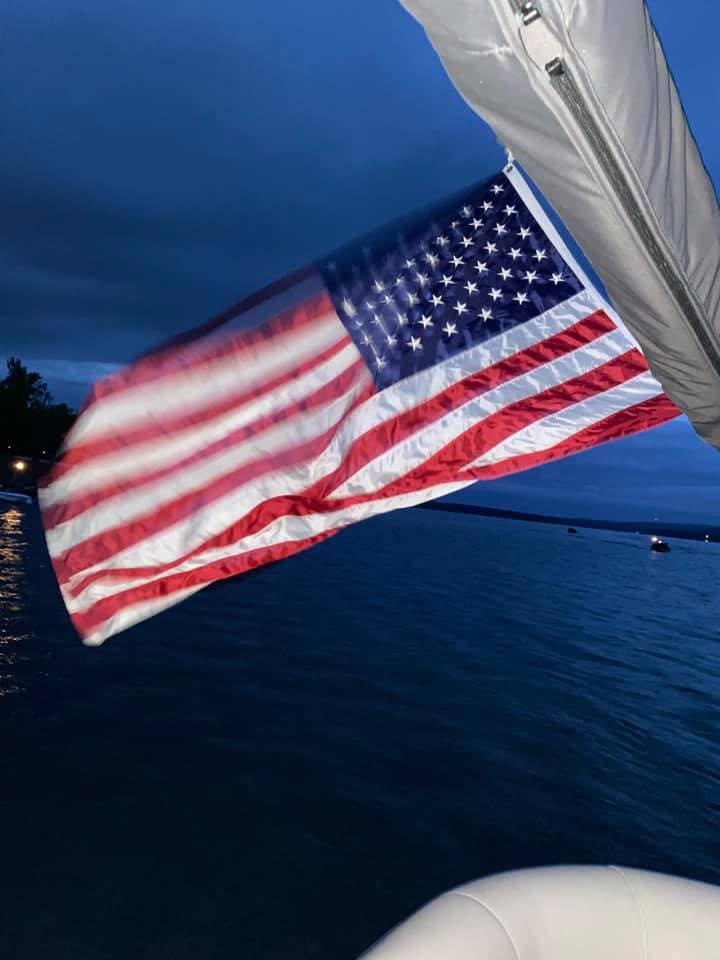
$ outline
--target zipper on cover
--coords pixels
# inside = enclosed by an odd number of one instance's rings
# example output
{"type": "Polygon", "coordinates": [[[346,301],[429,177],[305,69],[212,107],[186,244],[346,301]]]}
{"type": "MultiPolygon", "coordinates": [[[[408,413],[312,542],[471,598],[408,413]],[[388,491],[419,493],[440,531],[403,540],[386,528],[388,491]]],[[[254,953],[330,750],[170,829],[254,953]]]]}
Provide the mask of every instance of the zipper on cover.
{"type": "Polygon", "coordinates": [[[540,17],[540,13],[535,3],[531,0],[511,0],[511,4],[517,15],[521,18],[523,25],[527,26],[529,24],[540,17]]]}
{"type": "Polygon", "coordinates": [[[509,0],[520,22],[520,35],[527,54],[536,66],[547,73],[551,84],[580,130],[646,251],[667,285],[681,313],[685,317],[714,368],[720,374],[720,345],[675,256],[658,241],[656,226],[643,209],[643,204],[636,194],[617,154],[603,131],[602,123],[588,104],[567,64],[567,54],[555,32],[542,15],[539,4],[533,0],[509,0]]]}

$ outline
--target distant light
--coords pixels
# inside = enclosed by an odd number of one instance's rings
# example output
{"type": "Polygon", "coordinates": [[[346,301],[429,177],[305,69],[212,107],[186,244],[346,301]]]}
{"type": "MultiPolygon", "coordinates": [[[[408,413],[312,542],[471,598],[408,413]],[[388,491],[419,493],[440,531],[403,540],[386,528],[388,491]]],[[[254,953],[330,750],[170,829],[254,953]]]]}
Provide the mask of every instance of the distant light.
{"type": "Polygon", "coordinates": [[[652,536],[651,540],[653,543],[658,542],[658,539],[660,539],[656,536],[652,536]]]}
{"type": "Polygon", "coordinates": [[[13,468],[18,471],[23,471],[26,469],[27,465],[24,461],[18,460],[13,463],[13,468]]]}

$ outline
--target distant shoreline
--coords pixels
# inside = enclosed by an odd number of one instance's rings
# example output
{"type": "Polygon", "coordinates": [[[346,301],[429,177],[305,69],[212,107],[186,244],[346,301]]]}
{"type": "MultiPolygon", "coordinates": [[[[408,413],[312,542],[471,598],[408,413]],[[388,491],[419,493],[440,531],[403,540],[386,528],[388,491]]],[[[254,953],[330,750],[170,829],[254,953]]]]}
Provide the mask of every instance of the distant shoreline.
{"type": "Polygon", "coordinates": [[[472,505],[468,504],[441,502],[431,502],[418,505],[418,509],[467,514],[491,518],[540,523],[567,527],[595,529],[698,541],[720,542],[720,526],[708,524],[684,524],[668,522],[632,521],[604,521],[573,517],[560,517],[472,505]]]}

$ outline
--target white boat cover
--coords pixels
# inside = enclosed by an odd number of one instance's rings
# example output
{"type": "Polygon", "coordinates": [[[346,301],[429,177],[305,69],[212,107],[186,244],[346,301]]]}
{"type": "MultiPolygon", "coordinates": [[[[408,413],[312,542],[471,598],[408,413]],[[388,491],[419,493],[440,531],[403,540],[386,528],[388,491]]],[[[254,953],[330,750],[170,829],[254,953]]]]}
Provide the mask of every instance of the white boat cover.
{"type": "Polygon", "coordinates": [[[401,0],[423,26],[458,90],[524,167],[570,230],[601,278],[616,309],[639,342],[657,379],[703,438],[720,448],[720,215],[716,196],[687,123],[680,99],[643,0],[401,0]]]}
{"type": "Polygon", "coordinates": [[[558,867],[512,872],[482,879],[445,893],[415,914],[362,956],[367,960],[682,960],[717,960],[720,949],[720,888],[673,877],[636,870],[611,867],[558,867]]]}

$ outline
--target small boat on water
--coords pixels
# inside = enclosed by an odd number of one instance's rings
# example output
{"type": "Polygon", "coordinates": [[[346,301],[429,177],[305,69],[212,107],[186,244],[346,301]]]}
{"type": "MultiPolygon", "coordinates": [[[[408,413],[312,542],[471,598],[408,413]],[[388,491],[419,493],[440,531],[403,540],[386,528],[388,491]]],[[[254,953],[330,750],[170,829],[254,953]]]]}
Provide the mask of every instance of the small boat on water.
{"type": "Polygon", "coordinates": [[[667,542],[658,537],[652,537],[651,542],[651,551],[661,553],[665,553],[670,552],[671,548],[667,542]]]}
{"type": "Polygon", "coordinates": [[[577,534],[577,529],[573,527],[569,527],[567,531],[569,535],[570,534],[577,534]]]}
{"type": "Polygon", "coordinates": [[[33,502],[33,498],[31,496],[13,491],[0,489],[0,502],[21,503],[29,504],[33,502]]]}

